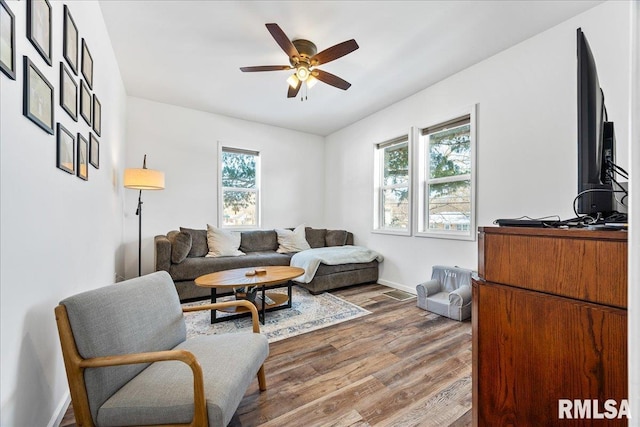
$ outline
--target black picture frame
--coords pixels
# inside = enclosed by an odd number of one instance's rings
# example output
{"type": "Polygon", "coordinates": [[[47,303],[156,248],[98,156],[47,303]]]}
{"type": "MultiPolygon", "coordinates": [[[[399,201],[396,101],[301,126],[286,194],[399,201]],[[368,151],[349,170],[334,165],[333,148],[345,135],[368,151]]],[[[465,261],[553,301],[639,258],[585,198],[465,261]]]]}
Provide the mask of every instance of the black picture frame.
{"type": "Polygon", "coordinates": [[[35,123],[46,132],[53,135],[54,133],[54,88],[27,56],[24,56],[24,75],[23,108],[23,114],[35,123]]]}
{"type": "Polygon", "coordinates": [[[88,166],[89,148],[88,141],[78,132],[77,145],[77,168],[76,173],[78,177],[86,181],[88,180],[88,166]]]}
{"type": "Polygon", "coordinates": [[[15,21],[15,17],[5,1],[4,0],[0,0],[0,47],[0,70],[8,77],[14,81],[16,78],[16,50],[15,21]],[[7,48],[9,49],[9,54],[4,50],[7,48]]]}
{"type": "Polygon", "coordinates": [[[87,124],[91,127],[92,121],[92,97],[87,85],[84,80],[80,80],[80,114],[87,124]]]}
{"type": "Polygon", "coordinates": [[[75,136],[60,124],[62,123],[57,123],[57,153],[56,166],[60,169],[70,174],[75,174],[76,141],[75,136]]]}
{"type": "Polygon", "coordinates": [[[74,78],[61,60],[60,65],[60,104],[64,111],[66,111],[74,121],[78,121],[78,87],[74,78]]]}
{"type": "Polygon", "coordinates": [[[63,56],[76,77],[78,74],[78,30],[67,5],[64,5],[63,34],[63,56]]]}
{"type": "Polygon", "coordinates": [[[101,103],[95,94],[93,96],[93,102],[92,127],[97,136],[101,136],[101,103]]]}
{"type": "Polygon", "coordinates": [[[52,66],[52,9],[48,0],[27,0],[27,37],[48,65],[52,66]]]}
{"type": "Polygon", "coordinates": [[[99,169],[99,141],[93,133],[90,133],[89,144],[89,162],[94,168],[99,169]]]}
{"type": "Polygon", "coordinates": [[[86,42],[84,38],[82,38],[82,52],[81,56],[82,58],[81,71],[89,88],[93,90],[93,60],[90,52],[86,42]]]}

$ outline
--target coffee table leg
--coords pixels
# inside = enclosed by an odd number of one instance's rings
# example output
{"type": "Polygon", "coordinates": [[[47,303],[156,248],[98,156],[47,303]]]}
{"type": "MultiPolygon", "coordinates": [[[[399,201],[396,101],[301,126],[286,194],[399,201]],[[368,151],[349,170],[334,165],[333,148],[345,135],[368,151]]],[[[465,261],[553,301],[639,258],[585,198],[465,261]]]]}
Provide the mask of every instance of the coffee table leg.
{"type": "Polygon", "coordinates": [[[259,313],[259,318],[260,322],[264,325],[265,323],[266,309],[265,296],[266,296],[265,285],[261,286],[261,292],[262,298],[261,309],[259,313]]]}
{"type": "MultiPolygon", "coordinates": [[[[217,294],[216,289],[217,288],[213,287],[211,289],[211,302],[212,304],[216,303],[217,299],[217,294]]],[[[217,315],[216,310],[211,310],[211,324],[214,324],[216,321],[217,315]]]]}

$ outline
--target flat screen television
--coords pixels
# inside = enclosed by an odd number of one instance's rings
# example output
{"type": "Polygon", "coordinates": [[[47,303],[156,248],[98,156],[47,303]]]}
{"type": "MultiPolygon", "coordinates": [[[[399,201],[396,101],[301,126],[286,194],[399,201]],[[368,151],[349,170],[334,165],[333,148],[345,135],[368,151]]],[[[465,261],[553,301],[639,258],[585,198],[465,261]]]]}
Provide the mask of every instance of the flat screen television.
{"type": "Polygon", "coordinates": [[[615,202],[613,184],[615,157],[615,139],[613,122],[608,122],[603,92],[599,83],[595,60],[587,40],[582,30],[577,28],[577,105],[578,191],[576,213],[604,219],[615,212],[615,202]]]}

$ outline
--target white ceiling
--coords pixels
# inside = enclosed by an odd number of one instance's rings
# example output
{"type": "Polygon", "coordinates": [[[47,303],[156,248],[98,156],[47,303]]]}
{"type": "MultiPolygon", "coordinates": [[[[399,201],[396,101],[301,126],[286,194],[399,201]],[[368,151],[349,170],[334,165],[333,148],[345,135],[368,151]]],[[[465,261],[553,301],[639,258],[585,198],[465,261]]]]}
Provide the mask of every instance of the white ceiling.
{"type": "Polygon", "coordinates": [[[128,95],[320,135],[327,135],[413,94],[596,5],[602,1],[524,1],[206,1],[102,0],[100,4],[128,95]],[[242,73],[238,67],[257,65],[288,65],[288,59],[263,24],[276,22],[291,39],[304,38],[313,41],[320,51],[353,37],[361,47],[355,52],[319,67],[350,82],[352,86],[346,92],[320,82],[308,92],[308,100],[286,99],[288,71],[242,73]]]}

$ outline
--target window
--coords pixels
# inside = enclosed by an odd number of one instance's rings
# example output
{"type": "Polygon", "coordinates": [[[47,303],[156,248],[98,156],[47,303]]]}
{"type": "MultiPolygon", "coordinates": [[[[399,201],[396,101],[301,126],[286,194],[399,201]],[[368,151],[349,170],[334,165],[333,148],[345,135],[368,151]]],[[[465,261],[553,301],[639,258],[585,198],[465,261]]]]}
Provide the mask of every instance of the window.
{"type": "Polygon", "coordinates": [[[411,226],[411,210],[410,149],[408,135],[375,145],[375,177],[376,189],[374,197],[375,220],[374,227],[376,231],[393,233],[410,234],[411,226]]]}
{"type": "Polygon", "coordinates": [[[418,205],[416,235],[423,236],[475,240],[475,116],[473,112],[435,125],[420,129],[418,133],[418,205]]]}
{"type": "Polygon", "coordinates": [[[221,227],[244,228],[255,228],[260,226],[259,161],[259,152],[225,147],[221,147],[220,158],[220,174],[219,178],[220,186],[220,205],[219,221],[221,227]]]}

